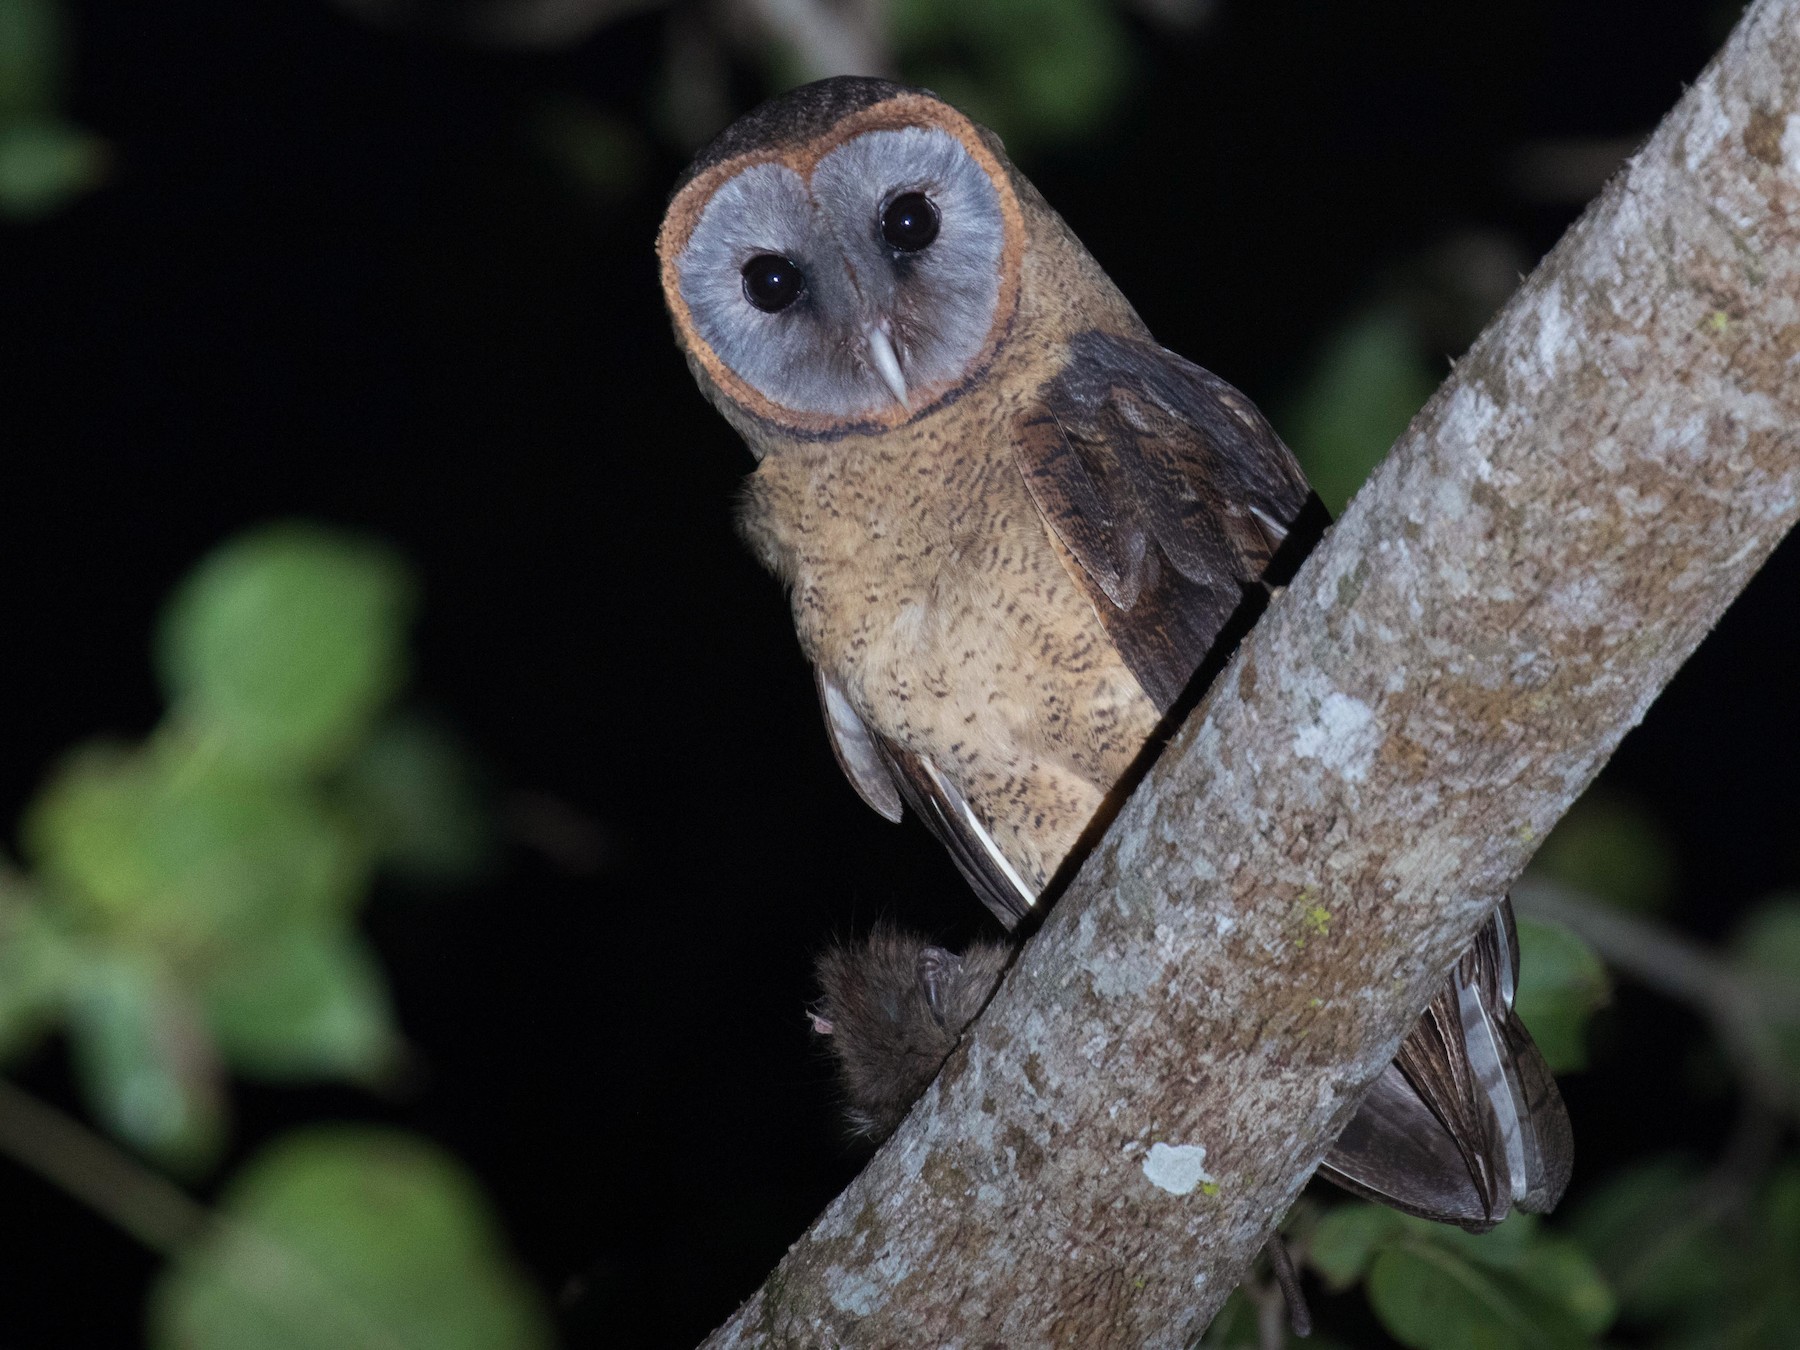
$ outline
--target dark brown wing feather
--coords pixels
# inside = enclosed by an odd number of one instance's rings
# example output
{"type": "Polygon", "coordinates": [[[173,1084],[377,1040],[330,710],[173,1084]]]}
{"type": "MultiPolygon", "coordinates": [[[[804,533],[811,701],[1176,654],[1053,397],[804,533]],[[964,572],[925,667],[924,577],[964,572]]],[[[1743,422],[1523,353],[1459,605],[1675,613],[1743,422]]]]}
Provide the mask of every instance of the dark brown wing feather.
{"type": "Polygon", "coordinates": [[[954,785],[923,757],[868,729],[835,681],[815,667],[815,683],[830,744],[841,770],[867,805],[891,821],[899,822],[903,800],[936,835],[973,889],[1004,926],[1011,930],[1030,909],[1036,896],[998,850],[987,827],[954,785]]]}
{"type": "Polygon", "coordinates": [[[891,742],[883,741],[904,800],[942,842],[968,883],[1001,924],[1011,930],[1030,910],[1036,896],[1005,860],[987,830],[962,795],[928,760],[891,742]]]}
{"type": "Polygon", "coordinates": [[[1246,596],[1262,582],[1291,531],[1309,536],[1294,541],[1300,553],[1310,548],[1326,521],[1296,461],[1248,399],[1222,380],[1153,343],[1092,331],[1075,338],[1065,367],[1041,389],[1036,406],[1019,420],[1016,439],[1021,473],[1047,525],[1072,558],[1113,641],[1147,693],[1164,712],[1175,703],[1246,596]]]}
{"type": "Polygon", "coordinates": [[[840,768],[864,802],[890,822],[898,823],[902,815],[901,795],[889,760],[880,741],[871,733],[837,684],[820,669],[815,668],[815,684],[831,748],[840,768]]]}
{"type": "Polygon", "coordinates": [[[1483,1232],[1517,1207],[1538,1213],[1553,1208],[1566,1186],[1572,1166],[1572,1132],[1552,1074],[1512,1007],[1518,969],[1518,949],[1510,902],[1503,902],[1474,944],[1459,961],[1320,1168],[1323,1175],[1354,1192],[1409,1213],[1483,1232]]]}

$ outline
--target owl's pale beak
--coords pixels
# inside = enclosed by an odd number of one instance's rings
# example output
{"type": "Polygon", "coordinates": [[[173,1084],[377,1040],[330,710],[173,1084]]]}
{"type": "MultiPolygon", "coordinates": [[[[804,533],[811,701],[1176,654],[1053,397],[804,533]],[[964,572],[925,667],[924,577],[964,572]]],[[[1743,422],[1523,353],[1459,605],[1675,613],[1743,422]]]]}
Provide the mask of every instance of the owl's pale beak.
{"type": "Polygon", "coordinates": [[[904,409],[908,406],[908,391],[898,358],[885,326],[871,325],[865,331],[865,340],[869,361],[884,383],[904,409]]]}

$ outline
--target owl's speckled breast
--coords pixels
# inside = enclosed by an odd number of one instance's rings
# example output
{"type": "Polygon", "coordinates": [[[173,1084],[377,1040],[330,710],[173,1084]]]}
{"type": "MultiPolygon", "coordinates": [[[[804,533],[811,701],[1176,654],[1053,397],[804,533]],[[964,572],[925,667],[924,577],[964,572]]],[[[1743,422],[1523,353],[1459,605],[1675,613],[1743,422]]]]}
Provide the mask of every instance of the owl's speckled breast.
{"type": "Polygon", "coordinates": [[[744,532],[766,564],[789,584],[797,629],[807,655],[834,677],[871,728],[928,758],[955,781],[1015,867],[1039,885],[1049,878],[1156,725],[1157,713],[1109,640],[1090,601],[1071,578],[1007,448],[1010,413],[1001,396],[978,393],[897,433],[797,448],[765,460],[751,479],[741,518],[744,532]]]}

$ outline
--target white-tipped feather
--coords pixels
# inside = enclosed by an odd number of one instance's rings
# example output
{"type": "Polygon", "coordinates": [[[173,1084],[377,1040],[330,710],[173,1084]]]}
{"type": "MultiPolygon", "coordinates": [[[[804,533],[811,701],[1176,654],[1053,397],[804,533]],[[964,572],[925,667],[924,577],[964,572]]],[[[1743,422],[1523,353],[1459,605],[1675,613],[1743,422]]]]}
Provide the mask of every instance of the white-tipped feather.
{"type": "Polygon", "coordinates": [[[1458,976],[1455,980],[1459,1011],[1469,1063],[1488,1102],[1501,1134],[1508,1173],[1504,1189],[1514,1203],[1524,1198],[1529,1188],[1521,1129],[1526,1111],[1515,1092],[1505,1066],[1505,1059],[1492,1015],[1484,1005],[1477,987],[1458,976]]]}
{"type": "Polygon", "coordinates": [[[1028,886],[1015,868],[998,847],[988,830],[961,794],[943,776],[936,766],[927,761],[922,761],[927,773],[939,789],[944,800],[952,803],[988,856],[1018,893],[1028,910],[1037,900],[1037,892],[1028,886]]]}

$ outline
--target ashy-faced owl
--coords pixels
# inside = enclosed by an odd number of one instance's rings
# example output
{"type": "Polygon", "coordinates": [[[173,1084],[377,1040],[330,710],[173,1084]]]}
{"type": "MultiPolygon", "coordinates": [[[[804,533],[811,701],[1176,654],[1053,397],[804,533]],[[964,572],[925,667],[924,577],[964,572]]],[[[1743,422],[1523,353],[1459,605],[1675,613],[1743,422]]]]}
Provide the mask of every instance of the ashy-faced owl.
{"type": "MultiPolygon", "coordinates": [[[[876,80],[841,77],[794,90],[742,118],[699,155],[674,194],[658,240],[662,281],[678,339],[701,389],[742,436],[758,462],[743,497],[742,529],[759,557],[786,585],[837,759],[865,802],[892,820],[910,805],[943,842],[981,899],[1009,928],[1025,914],[1088,833],[1166,715],[1327,524],[1298,464],[1248,399],[1223,381],[1157,345],[1122,294],[986,131],[929,93],[876,80]]],[[[1568,1179],[1569,1127],[1549,1072],[1511,1009],[1518,948],[1505,905],[1457,967],[1324,1166],[1336,1181],[1405,1210],[1474,1227],[1491,1226],[1515,1204],[1548,1209],[1568,1179]]],[[[874,986],[905,965],[885,953],[863,981],[874,986]]],[[[833,1034],[856,1036],[858,1020],[840,1005],[833,1034]]],[[[941,1020],[929,996],[905,1004],[941,1020]]]]}

